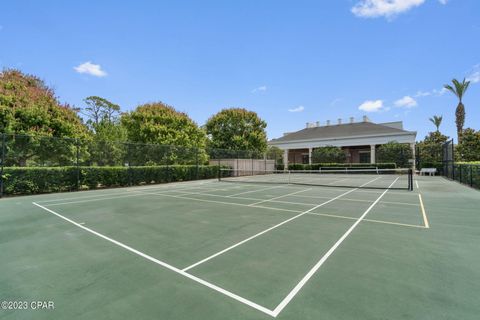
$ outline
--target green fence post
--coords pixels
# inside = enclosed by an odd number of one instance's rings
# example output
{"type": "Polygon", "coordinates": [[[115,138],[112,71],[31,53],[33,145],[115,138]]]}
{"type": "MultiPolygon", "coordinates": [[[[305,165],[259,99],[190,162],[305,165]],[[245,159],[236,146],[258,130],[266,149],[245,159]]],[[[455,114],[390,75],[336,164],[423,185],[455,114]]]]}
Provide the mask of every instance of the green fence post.
{"type": "Polygon", "coordinates": [[[266,173],[267,169],[267,154],[266,151],[263,155],[264,159],[264,173],[266,173]]]}
{"type": "Polygon", "coordinates": [[[452,138],[451,142],[452,141],[451,147],[452,157],[452,180],[455,180],[455,151],[454,142],[452,138]]]}
{"type": "Polygon", "coordinates": [[[80,188],[80,172],[79,155],[79,138],[75,139],[76,149],[76,169],[77,173],[76,189],[79,190],[80,188]]]}
{"type": "Polygon", "coordinates": [[[251,174],[253,177],[254,173],[254,155],[252,151],[251,158],[251,174]]]}
{"type": "Polygon", "coordinates": [[[199,178],[199,148],[197,147],[195,147],[195,154],[196,170],[196,180],[200,179],[199,178]]]}
{"type": "Polygon", "coordinates": [[[471,165],[470,168],[470,187],[473,187],[473,165],[471,165]]]}
{"type": "Polygon", "coordinates": [[[220,182],[221,178],[221,167],[220,152],[217,153],[218,169],[217,167],[218,173],[218,179],[220,182]]]}
{"type": "Polygon", "coordinates": [[[235,169],[238,170],[239,170],[239,159],[240,155],[238,149],[236,152],[236,165],[235,169]]]}
{"type": "Polygon", "coordinates": [[[1,160],[0,179],[0,198],[4,197],[3,196],[4,188],[4,183],[3,179],[4,171],[5,153],[6,145],[5,147],[6,141],[6,134],[4,133],[2,133],[2,137],[1,156],[1,160]]]}
{"type": "Polygon", "coordinates": [[[127,171],[128,185],[131,186],[132,186],[132,174],[131,170],[132,162],[132,152],[131,143],[127,142],[123,144],[126,146],[127,150],[127,171]]]}

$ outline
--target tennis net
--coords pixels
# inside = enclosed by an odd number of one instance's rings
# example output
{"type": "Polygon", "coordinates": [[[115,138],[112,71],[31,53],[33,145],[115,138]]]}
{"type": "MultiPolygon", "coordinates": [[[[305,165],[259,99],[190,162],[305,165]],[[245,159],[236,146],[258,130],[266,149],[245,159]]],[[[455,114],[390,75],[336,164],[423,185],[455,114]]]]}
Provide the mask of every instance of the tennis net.
{"type": "Polygon", "coordinates": [[[352,188],[381,189],[398,189],[413,190],[413,176],[412,169],[363,169],[347,168],[340,170],[289,170],[263,170],[259,171],[251,170],[221,169],[219,175],[219,180],[227,182],[255,183],[272,184],[289,184],[352,188]]]}

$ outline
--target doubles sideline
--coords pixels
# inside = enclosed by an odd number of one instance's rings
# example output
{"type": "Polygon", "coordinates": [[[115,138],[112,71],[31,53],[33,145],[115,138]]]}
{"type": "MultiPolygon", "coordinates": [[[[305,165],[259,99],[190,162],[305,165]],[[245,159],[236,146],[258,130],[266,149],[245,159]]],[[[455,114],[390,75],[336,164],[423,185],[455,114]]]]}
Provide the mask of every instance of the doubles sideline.
{"type": "MultiPolygon", "coordinates": [[[[301,216],[309,213],[319,207],[335,200],[358,189],[358,188],[346,192],[299,214],[278,224],[219,252],[196,263],[182,270],[150,256],[129,246],[82,225],[54,211],[35,202],[32,203],[38,207],[96,236],[108,241],[133,253],[190,279],[225,295],[242,303],[273,317],[277,317],[280,312],[281,312],[325,262],[358,225],[389,190],[387,189],[381,194],[340,238],[302,279],[277,306],[273,311],[254,302],[206,281],[186,272],[188,270],[196,266],[236,247],[252,239],[272,230],[301,216]]],[[[388,188],[390,188],[398,179],[397,177],[388,188]]],[[[365,185],[376,180],[374,179],[363,185],[365,185]]],[[[422,207],[423,209],[423,203],[419,194],[422,207]]],[[[153,193],[140,192],[146,194],[155,194],[153,193]]]]}

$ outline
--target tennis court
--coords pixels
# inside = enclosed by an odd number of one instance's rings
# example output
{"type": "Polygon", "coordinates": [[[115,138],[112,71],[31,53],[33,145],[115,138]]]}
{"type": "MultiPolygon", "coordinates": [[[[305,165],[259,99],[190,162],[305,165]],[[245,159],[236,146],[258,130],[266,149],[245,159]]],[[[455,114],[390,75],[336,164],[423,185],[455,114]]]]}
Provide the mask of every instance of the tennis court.
{"type": "Polygon", "coordinates": [[[408,191],[409,176],[368,175],[340,177],[331,174],[324,186],[315,185],[312,174],[303,173],[295,185],[291,176],[281,181],[280,175],[263,175],[259,181],[250,181],[241,175],[220,180],[208,180],[93,191],[10,198],[0,200],[0,248],[2,255],[0,282],[2,300],[46,300],[55,302],[55,310],[1,310],[0,319],[63,319],[67,318],[104,319],[134,318],[139,319],[407,319],[477,319],[480,311],[480,271],[479,192],[440,177],[415,177],[412,191],[408,191]]]}

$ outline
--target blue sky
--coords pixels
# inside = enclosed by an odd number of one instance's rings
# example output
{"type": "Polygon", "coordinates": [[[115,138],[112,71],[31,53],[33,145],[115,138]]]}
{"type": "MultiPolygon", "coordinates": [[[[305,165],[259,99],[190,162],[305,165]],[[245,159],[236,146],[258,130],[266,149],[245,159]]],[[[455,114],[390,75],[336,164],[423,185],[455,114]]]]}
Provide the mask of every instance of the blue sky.
{"type": "Polygon", "coordinates": [[[464,99],[466,110],[466,126],[480,129],[480,0],[332,0],[318,1],[245,0],[227,1],[27,1],[17,0],[2,3],[0,14],[0,68],[17,68],[39,76],[55,89],[61,100],[81,108],[84,97],[97,94],[121,105],[123,110],[131,110],[141,103],[163,101],[188,114],[200,125],[210,116],[225,107],[244,107],[257,112],[268,124],[268,138],[278,137],[284,132],[302,129],[306,122],[346,119],[353,116],[359,119],[365,114],[375,122],[403,120],[406,129],[418,131],[417,141],[435,128],[427,119],[433,115],[443,115],[442,131],[451,137],[455,136],[454,111],[457,103],[454,96],[441,90],[453,78],[470,78],[472,84],[464,99]]]}

